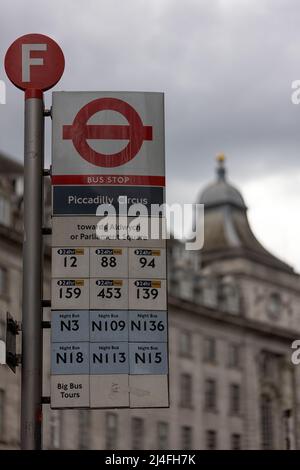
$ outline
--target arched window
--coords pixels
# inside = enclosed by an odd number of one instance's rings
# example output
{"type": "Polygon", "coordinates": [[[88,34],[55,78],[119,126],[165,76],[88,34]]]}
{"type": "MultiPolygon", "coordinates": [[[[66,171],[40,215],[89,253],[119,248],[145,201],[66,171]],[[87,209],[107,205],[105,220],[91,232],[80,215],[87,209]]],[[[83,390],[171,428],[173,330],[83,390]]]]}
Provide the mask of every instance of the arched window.
{"type": "Polygon", "coordinates": [[[220,286],[219,298],[221,306],[221,308],[232,313],[239,313],[240,307],[240,294],[238,286],[235,280],[230,276],[226,276],[221,279],[220,286]]]}
{"type": "Polygon", "coordinates": [[[273,433],[274,435],[273,427],[274,423],[273,410],[273,401],[270,396],[265,394],[261,398],[261,435],[262,439],[261,442],[261,446],[263,450],[272,450],[274,447],[274,438],[273,433]]]}
{"type": "Polygon", "coordinates": [[[209,307],[216,307],[217,305],[217,297],[218,293],[217,288],[217,281],[214,277],[208,276],[204,276],[200,278],[199,283],[197,287],[198,295],[197,301],[202,304],[209,307]]]}
{"type": "Polygon", "coordinates": [[[269,316],[272,320],[277,320],[280,316],[280,315],[282,308],[282,304],[280,295],[276,292],[272,292],[268,300],[267,308],[267,312],[269,316]]]}

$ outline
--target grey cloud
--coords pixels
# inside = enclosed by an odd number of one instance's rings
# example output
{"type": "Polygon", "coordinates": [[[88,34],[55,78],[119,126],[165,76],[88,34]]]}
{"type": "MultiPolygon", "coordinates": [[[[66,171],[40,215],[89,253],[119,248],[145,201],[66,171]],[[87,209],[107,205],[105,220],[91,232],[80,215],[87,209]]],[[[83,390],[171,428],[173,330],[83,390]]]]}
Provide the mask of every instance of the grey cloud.
{"type": "MultiPolygon", "coordinates": [[[[300,107],[290,104],[291,82],[300,77],[300,36],[298,22],[300,8],[298,0],[206,1],[118,1],[60,1],[39,2],[27,0],[27,2],[10,1],[1,6],[5,11],[1,34],[1,57],[11,41],[26,32],[39,31],[54,37],[61,45],[65,53],[67,64],[65,74],[57,89],[95,89],[157,90],[166,92],[166,141],[168,180],[170,185],[186,181],[187,191],[194,198],[194,188],[211,178],[214,155],[221,150],[228,154],[232,177],[241,181],[253,179],[260,173],[279,172],[287,168],[298,167],[300,136],[300,107]]],[[[7,105],[0,107],[0,149],[22,159],[22,94],[8,85],[7,105]]],[[[48,136],[47,158],[49,162],[49,137],[48,136]]],[[[0,78],[6,76],[1,68],[0,78]]],[[[50,103],[50,93],[46,102],[50,103]]]]}

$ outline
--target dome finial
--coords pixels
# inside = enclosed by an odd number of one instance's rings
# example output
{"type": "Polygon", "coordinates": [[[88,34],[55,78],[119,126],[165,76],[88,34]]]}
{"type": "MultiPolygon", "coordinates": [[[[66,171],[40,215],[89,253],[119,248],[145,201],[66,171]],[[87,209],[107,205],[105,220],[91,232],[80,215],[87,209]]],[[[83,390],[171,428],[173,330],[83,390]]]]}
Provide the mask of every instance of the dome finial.
{"type": "Polygon", "coordinates": [[[217,172],[218,180],[225,180],[226,169],[225,168],[225,157],[224,153],[219,153],[216,158],[218,164],[217,168],[217,172]]]}

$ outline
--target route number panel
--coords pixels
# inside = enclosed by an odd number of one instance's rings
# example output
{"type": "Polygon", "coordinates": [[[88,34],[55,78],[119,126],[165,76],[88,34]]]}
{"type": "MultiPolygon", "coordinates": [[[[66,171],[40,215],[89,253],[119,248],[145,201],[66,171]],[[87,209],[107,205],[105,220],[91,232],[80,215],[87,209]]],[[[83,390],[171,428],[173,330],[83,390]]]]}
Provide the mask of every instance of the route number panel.
{"type": "Polygon", "coordinates": [[[83,374],[89,374],[89,342],[71,342],[69,343],[52,343],[51,356],[51,365],[52,363],[51,372],[53,374],[65,375],[72,374],[76,375],[83,374]]]}
{"type": "Polygon", "coordinates": [[[84,278],[89,277],[89,249],[83,247],[81,248],[52,248],[52,277],[73,277],[84,278]]]}
{"type": "Polygon", "coordinates": [[[51,303],[52,309],[74,310],[75,309],[89,309],[89,279],[69,279],[59,278],[61,279],[54,278],[52,280],[51,299],[51,303]]]}
{"type": "Polygon", "coordinates": [[[142,311],[129,311],[129,342],[167,342],[167,312],[163,311],[142,311]]]}
{"type": "Polygon", "coordinates": [[[90,311],[90,342],[110,342],[117,341],[124,342],[128,341],[128,310],[114,311],[103,310],[99,311],[90,311]]]}
{"type": "Polygon", "coordinates": [[[90,308],[95,309],[122,310],[120,309],[128,310],[128,279],[90,279],[90,308]]]}
{"type": "Polygon", "coordinates": [[[136,310],[167,310],[166,284],[166,280],[154,279],[129,279],[129,309],[136,310]]]}
{"type": "Polygon", "coordinates": [[[162,279],[166,278],[166,250],[157,248],[153,249],[149,248],[129,248],[129,267],[130,277],[157,278],[162,279]]]}
{"type": "Polygon", "coordinates": [[[109,343],[90,343],[90,375],[116,374],[129,374],[128,346],[127,342],[114,342],[109,343]]]}
{"type": "Polygon", "coordinates": [[[90,315],[88,310],[82,310],[84,311],[76,310],[64,310],[60,311],[52,311],[51,322],[51,336],[52,342],[89,342],[90,315]]]}
{"type": "Polygon", "coordinates": [[[90,274],[91,277],[113,277],[128,278],[128,248],[91,248],[90,251],[90,267],[91,265],[90,274]]]}

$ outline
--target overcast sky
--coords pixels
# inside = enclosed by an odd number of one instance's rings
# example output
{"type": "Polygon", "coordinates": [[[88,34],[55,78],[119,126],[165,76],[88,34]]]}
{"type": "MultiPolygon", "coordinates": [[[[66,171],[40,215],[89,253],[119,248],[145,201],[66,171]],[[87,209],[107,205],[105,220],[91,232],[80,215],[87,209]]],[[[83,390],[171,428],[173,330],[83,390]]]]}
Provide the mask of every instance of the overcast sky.
{"type": "MultiPolygon", "coordinates": [[[[226,154],[230,180],[241,189],[249,209],[249,217],[256,236],[273,252],[300,270],[300,225],[299,221],[300,197],[300,107],[291,103],[291,82],[300,78],[300,5],[299,0],[37,0],[1,0],[0,54],[3,59],[7,48],[17,37],[30,32],[42,33],[53,37],[63,49],[66,60],[65,74],[54,90],[106,90],[163,91],[166,95],[166,145],[168,202],[194,202],[200,190],[214,177],[215,155],[221,151],[226,154]]],[[[1,58],[0,77],[7,85],[7,105],[0,105],[0,150],[22,161],[23,143],[23,94],[7,82],[1,58]]],[[[49,164],[49,140],[50,126],[48,122],[47,159],[49,164]]],[[[50,105],[51,93],[47,92],[46,103],[50,105]]]]}

